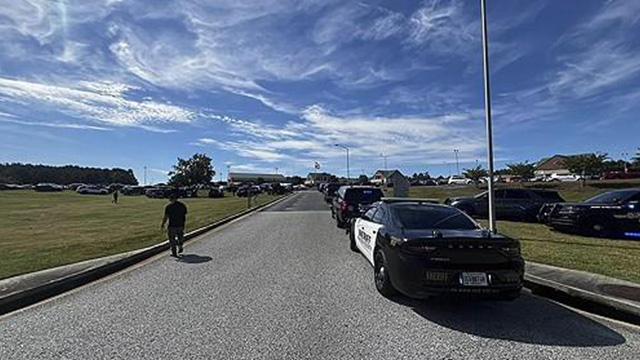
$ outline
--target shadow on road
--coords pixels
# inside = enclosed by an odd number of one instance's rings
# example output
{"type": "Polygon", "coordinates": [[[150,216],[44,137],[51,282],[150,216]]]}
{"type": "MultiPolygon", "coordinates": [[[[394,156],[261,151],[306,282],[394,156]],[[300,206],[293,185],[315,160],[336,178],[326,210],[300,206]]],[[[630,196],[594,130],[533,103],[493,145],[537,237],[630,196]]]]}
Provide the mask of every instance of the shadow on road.
{"type": "Polygon", "coordinates": [[[533,344],[561,346],[587,347],[620,345],[626,342],[625,338],[615,331],[578,313],[546,300],[524,294],[517,300],[512,302],[468,301],[445,299],[434,299],[423,301],[400,297],[396,297],[393,301],[410,308],[425,319],[450,329],[486,338],[500,339],[533,344]]]}
{"type": "Polygon", "coordinates": [[[194,254],[185,254],[178,258],[177,261],[190,264],[196,264],[208,262],[212,260],[213,259],[209,256],[202,256],[194,254]]]}

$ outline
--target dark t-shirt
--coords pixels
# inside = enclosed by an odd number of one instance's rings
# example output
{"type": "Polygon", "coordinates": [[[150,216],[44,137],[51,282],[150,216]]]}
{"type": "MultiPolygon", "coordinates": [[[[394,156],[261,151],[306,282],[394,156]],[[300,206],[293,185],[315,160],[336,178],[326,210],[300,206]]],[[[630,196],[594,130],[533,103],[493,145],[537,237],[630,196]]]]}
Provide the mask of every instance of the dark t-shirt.
{"type": "Polygon", "coordinates": [[[165,208],[165,215],[168,217],[169,221],[168,227],[172,228],[175,227],[180,228],[185,226],[186,217],[187,211],[187,207],[182,203],[178,201],[168,204],[165,208]]]}

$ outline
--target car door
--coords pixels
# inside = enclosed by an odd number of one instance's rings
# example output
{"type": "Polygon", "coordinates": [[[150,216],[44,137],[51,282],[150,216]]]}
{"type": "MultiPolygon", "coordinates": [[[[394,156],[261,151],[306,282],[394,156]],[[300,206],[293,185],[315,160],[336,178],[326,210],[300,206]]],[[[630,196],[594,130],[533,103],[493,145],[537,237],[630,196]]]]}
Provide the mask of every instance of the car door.
{"type": "Polygon", "coordinates": [[[498,215],[503,218],[522,218],[525,214],[524,210],[528,208],[531,201],[529,194],[526,190],[522,189],[505,189],[503,198],[500,200],[501,206],[498,215]]]}
{"type": "Polygon", "coordinates": [[[380,206],[375,206],[366,212],[364,219],[359,219],[356,237],[356,242],[358,247],[362,253],[373,266],[373,250],[375,246],[376,236],[381,226],[381,220],[384,215],[384,212],[380,206]]]}

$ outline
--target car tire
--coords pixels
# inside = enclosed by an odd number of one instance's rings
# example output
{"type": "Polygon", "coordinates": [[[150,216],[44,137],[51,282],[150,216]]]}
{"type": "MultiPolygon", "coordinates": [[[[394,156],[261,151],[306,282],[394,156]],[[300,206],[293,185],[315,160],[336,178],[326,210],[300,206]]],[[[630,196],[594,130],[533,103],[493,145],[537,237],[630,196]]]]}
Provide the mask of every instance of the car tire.
{"type": "Polygon", "coordinates": [[[350,246],[350,250],[357,253],[358,251],[359,253],[359,249],[357,248],[355,234],[355,222],[352,222],[351,229],[351,230],[349,233],[350,246]]]}
{"type": "Polygon", "coordinates": [[[341,221],[339,216],[337,213],[335,217],[336,221],[336,225],[338,228],[343,229],[345,228],[345,222],[341,221]]]}
{"type": "Polygon", "coordinates": [[[376,288],[380,294],[386,297],[391,297],[397,294],[397,290],[392,286],[390,278],[388,268],[385,256],[381,250],[377,249],[374,255],[374,279],[376,288]]]}

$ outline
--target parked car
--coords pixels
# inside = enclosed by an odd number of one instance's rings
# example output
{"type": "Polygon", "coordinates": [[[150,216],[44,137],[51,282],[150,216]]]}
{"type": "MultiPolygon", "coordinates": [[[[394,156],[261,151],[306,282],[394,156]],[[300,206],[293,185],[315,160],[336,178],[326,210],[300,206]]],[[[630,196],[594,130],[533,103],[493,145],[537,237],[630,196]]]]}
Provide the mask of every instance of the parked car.
{"type": "Polygon", "coordinates": [[[333,198],[331,207],[332,215],[336,220],[336,223],[339,228],[345,228],[349,223],[352,218],[359,217],[364,209],[371,204],[379,200],[384,196],[383,192],[379,188],[372,186],[356,186],[346,185],[340,187],[333,198]]]}
{"type": "Polygon", "coordinates": [[[150,198],[164,198],[168,197],[173,190],[173,189],[162,187],[153,187],[155,188],[150,188],[145,191],[145,195],[150,198]]]}
{"type": "Polygon", "coordinates": [[[86,195],[88,194],[93,195],[106,195],[110,193],[108,189],[104,187],[98,186],[81,186],[76,189],[76,193],[86,195]]]}
{"type": "Polygon", "coordinates": [[[223,198],[224,196],[224,191],[219,188],[210,188],[208,192],[208,197],[211,198],[223,198]]]}
{"type": "MultiPolygon", "coordinates": [[[[505,188],[495,190],[495,204],[496,218],[525,221],[535,221],[539,212],[543,205],[550,203],[560,203],[565,201],[557,191],[525,188],[505,188]]],[[[484,217],[488,217],[488,192],[486,191],[472,197],[457,197],[446,199],[444,203],[456,207],[471,216],[484,217]]]]}
{"type": "Polygon", "coordinates": [[[524,265],[518,241],[504,236],[490,233],[467,215],[454,207],[409,199],[385,199],[372,205],[361,218],[355,220],[349,233],[351,250],[362,253],[373,267],[375,288],[384,296],[391,296],[399,292],[412,298],[426,298],[436,295],[462,295],[507,300],[514,300],[519,296],[523,285],[524,265]]]}
{"type": "Polygon", "coordinates": [[[448,179],[447,184],[450,185],[469,185],[473,184],[473,180],[469,179],[459,176],[450,176],[448,179]]]}
{"type": "Polygon", "coordinates": [[[144,195],[146,190],[146,188],[142,186],[125,186],[120,190],[121,194],[129,196],[137,196],[144,195]]]}
{"type": "Polygon", "coordinates": [[[580,203],[563,203],[549,204],[542,208],[538,217],[540,221],[557,230],[562,231],[601,237],[627,238],[640,239],[640,189],[622,189],[609,191],[595,196],[580,203]]]}
{"type": "Polygon", "coordinates": [[[572,174],[552,174],[543,181],[550,182],[575,182],[583,179],[582,178],[582,177],[578,175],[572,174]]]}
{"type": "Polygon", "coordinates": [[[325,186],[323,191],[324,195],[324,199],[327,204],[331,204],[331,203],[336,192],[342,185],[343,184],[334,183],[330,183],[325,186]]]}
{"type": "Polygon", "coordinates": [[[34,190],[38,192],[59,192],[64,190],[64,187],[61,185],[50,183],[40,183],[35,186],[34,190]]]}
{"type": "Polygon", "coordinates": [[[253,186],[248,185],[244,185],[244,186],[239,187],[236,191],[235,195],[239,197],[247,197],[250,193],[252,197],[253,196],[257,195],[259,192],[259,188],[257,189],[253,186]]]}
{"type": "Polygon", "coordinates": [[[640,178],[640,171],[635,171],[631,170],[631,171],[624,172],[626,171],[612,171],[606,172],[602,175],[601,179],[603,180],[622,179],[636,179],[640,178]]]}

